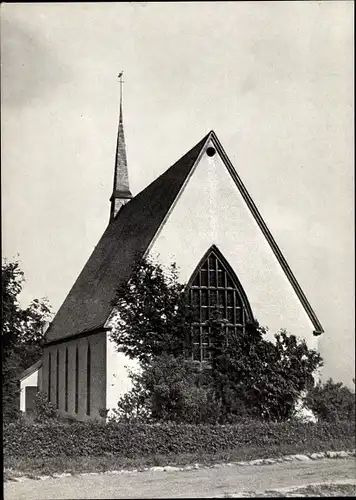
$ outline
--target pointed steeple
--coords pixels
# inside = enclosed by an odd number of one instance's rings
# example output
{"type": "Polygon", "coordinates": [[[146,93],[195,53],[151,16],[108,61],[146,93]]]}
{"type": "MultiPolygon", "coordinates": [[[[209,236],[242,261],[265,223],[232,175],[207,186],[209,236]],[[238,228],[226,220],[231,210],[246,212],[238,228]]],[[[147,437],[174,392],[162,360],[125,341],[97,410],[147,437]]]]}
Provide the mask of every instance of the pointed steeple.
{"type": "Polygon", "coordinates": [[[116,151],[114,175],[113,190],[110,200],[111,204],[110,213],[110,223],[114,218],[123,205],[125,205],[132,197],[129,185],[126,150],[123,122],[122,99],[122,85],[123,83],[122,78],[123,72],[119,73],[120,83],[120,109],[118,131],[116,151]]]}

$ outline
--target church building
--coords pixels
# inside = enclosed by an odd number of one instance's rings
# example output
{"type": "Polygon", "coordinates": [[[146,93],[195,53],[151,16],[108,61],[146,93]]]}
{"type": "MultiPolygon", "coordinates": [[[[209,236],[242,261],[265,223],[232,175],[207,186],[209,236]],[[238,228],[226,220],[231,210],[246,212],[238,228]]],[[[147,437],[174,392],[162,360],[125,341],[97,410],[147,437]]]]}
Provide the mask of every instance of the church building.
{"type": "Polygon", "coordinates": [[[147,187],[133,198],[130,190],[123,123],[122,100],[121,96],[113,188],[110,200],[110,220],[103,234],[47,331],[41,364],[41,389],[56,406],[62,416],[83,420],[99,418],[102,410],[115,408],[119,397],[131,388],[126,369],[136,364],[118,351],[110,336],[115,311],[112,305],[118,285],[129,280],[139,259],[149,255],[166,267],[175,262],[178,268],[180,281],[186,284],[190,300],[197,313],[192,339],[192,357],[200,362],[206,358],[210,337],[209,328],[206,323],[212,311],[219,307],[229,327],[237,332],[243,330],[247,322],[255,319],[273,333],[283,328],[299,337],[305,338],[310,348],[317,348],[319,335],[324,332],[322,326],[266,224],[214,131],[210,132],[147,187]]]}

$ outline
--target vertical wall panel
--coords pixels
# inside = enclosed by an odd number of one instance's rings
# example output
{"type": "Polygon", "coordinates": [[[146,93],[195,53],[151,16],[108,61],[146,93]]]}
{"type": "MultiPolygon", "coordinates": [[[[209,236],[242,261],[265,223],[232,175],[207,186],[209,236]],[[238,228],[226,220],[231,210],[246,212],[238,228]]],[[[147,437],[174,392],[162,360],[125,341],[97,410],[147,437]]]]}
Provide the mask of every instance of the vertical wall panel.
{"type": "Polygon", "coordinates": [[[69,387],[68,383],[69,379],[69,353],[68,346],[65,346],[64,355],[64,406],[64,411],[68,413],[68,395],[69,387]]]}
{"type": "Polygon", "coordinates": [[[42,364],[41,379],[41,389],[47,396],[48,398],[48,349],[44,347],[42,355],[43,366],[42,364]]]}
{"type": "Polygon", "coordinates": [[[47,393],[48,401],[51,402],[52,394],[52,353],[50,349],[49,349],[47,353],[47,358],[48,362],[47,363],[48,370],[47,381],[47,393]]]}
{"type": "Polygon", "coordinates": [[[100,332],[100,333],[79,339],[69,340],[68,342],[44,348],[43,357],[43,361],[42,378],[45,390],[48,391],[48,354],[51,353],[51,375],[50,379],[51,389],[51,400],[56,405],[56,389],[57,385],[56,380],[57,368],[56,370],[57,350],[59,354],[59,410],[61,415],[73,417],[82,420],[86,420],[100,417],[99,410],[106,408],[106,332],[100,332]],[[90,385],[89,389],[90,395],[90,415],[87,414],[88,406],[87,396],[88,390],[88,340],[90,340],[90,374],[90,385]],[[75,412],[76,372],[75,374],[76,356],[76,350],[78,347],[78,374],[77,378],[78,386],[78,413],[75,412]],[[68,387],[67,396],[68,407],[66,411],[66,382],[68,387]]]}
{"type": "Polygon", "coordinates": [[[106,336],[106,332],[101,332],[101,333],[91,336],[90,340],[91,348],[91,413],[90,418],[98,418],[100,415],[99,411],[106,408],[106,336]]]}
{"type": "Polygon", "coordinates": [[[56,365],[56,390],[55,395],[56,405],[57,409],[59,409],[60,387],[59,381],[60,365],[59,352],[59,348],[57,348],[56,353],[55,359],[56,365]]]}
{"type": "Polygon", "coordinates": [[[91,356],[90,339],[88,339],[87,352],[87,356],[86,377],[86,413],[89,417],[90,416],[91,410],[91,356]]]}
{"type": "Polygon", "coordinates": [[[76,344],[73,342],[69,342],[68,345],[69,367],[68,380],[68,414],[74,417],[75,401],[75,350],[76,344]]]}
{"type": "Polygon", "coordinates": [[[79,405],[80,385],[79,381],[80,369],[79,345],[77,343],[75,346],[75,367],[74,371],[75,375],[74,374],[75,381],[74,400],[75,404],[74,409],[74,413],[77,414],[79,413],[79,405]]]}
{"type": "Polygon", "coordinates": [[[64,402],[65,396],[64,391],[64,387],[65,369],[64,371],[65,363],[65,346],[64,344],[60,344],[59,346],[58,344],[59,356],[59,408],[60,412],[63,412],[64,408],[64,402]]]}

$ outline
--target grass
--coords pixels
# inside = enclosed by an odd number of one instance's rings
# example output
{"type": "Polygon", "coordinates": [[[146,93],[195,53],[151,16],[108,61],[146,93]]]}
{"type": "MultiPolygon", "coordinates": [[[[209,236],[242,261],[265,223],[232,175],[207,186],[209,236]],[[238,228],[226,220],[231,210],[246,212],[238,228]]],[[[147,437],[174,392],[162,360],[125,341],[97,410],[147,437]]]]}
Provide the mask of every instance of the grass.
{"type": "MultiPolygon", "coordinates": [[[[251,492],[250,495],[257,498],[266,497],[272,498],[279,497],[352,497],[356,497],[356,484],[349,484],[331,484],[309,485],[303,487],[290,489],[292,490],[288,492],[281,492],[277,490],[269,490],[262,493],[251,492]]],[[[230,498],[234,498],[231,495],[230,498]]]]}
{"type": "MultiPolygon", "coordinates": [[[[6,480],[25,475],[30,476],[49,475],[65,473],[78,474],[86,472],[103,472],[112,470],[131,469],[143,470],[145,468],[155,466],[182,466],[196,463],[207,466],[215,464],[264,458],[277,458],[285,455],[296,454],[302,454],[332,450],[346,450],[344,442],[330,440],[329,444],[315,442],[311,442],[307,444],[293,445],[284,444],[277,447],[256,447],[231,449],[213,454],[204,453],[184,454],[151,455],[133,459],[109,454],[98,456],[87,456],[72,458],[61,456],[43,459],[39,458],[34,459],[25,457],[4,456],[4,472],[6,480]]],[[[354,449],[354,441],[350,437],[349,449],[354,449]]]]}
{"type": "Polygon", "coordinates": [[[356,497],[356,488],[355,484],[323,484],[325,485],[312,486],[312,485],[297,489],[292,492],[297,495],[310,496],[314,497],[317,496],[345,496],[356,497]]]}

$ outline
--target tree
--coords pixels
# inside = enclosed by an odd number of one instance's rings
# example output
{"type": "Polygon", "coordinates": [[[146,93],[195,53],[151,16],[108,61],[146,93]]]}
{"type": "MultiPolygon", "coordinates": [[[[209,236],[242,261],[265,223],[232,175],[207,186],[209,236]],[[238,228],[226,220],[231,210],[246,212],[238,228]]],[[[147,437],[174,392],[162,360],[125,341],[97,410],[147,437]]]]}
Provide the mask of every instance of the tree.
{"type": "Polygon", "coordinates": [[[320,420],[324,421],[355,420],[355,393],[345,386],[340,382],[335,383],[332,379],[328,379],[325,383],[320,382],[314,387],[309,390],[305,398],[305,401],[308,407],[317,415],[320,420]]]}
{"type": "Polygon", "coordinates": [[[213,344],[211,351],[212,378],[216,396],[221,401],[222,411],[221,420],[226,420],[243,413],[260,418],[276,420],[283,420],[291,417],[297,400],[303,391],[314,385],[313,374],[322,364],[321,355],[316,351],[308,348],[305,340],[299,339],[283,330],[275,335],[275,343],[265,339],[266,329],[261,327],[256,323],[247,325],[245,331],[240,332],[238,336],[225,331],[222,320],[213,320],[212,330],[213,344]]]}
{"type": "Polygon", "coordinates": [[[185,292],[185,286],[178,282],[178,272],[175,264],[165,271],[161,265],[148,259],[142,259],[138,264],[130,280],[122,285],[118,290],[113,304],[118,310],[111,336],[120,350],[132,359],[136,358],[143,363],[147,363],[155,356],[159,356],[164,353],[178,356],[182,354],[186,348],[190,332],[191,313],[189,309],[185,292]]]}
{"type": "Polygon", "coordinates": [[[16,413],[18,407],[19,379],[20,374],[39,359],[41,355],[41,343],[44,335],[43,331],[45,323],[51,318],[51,309],[46,299],[34,299],[27,308],[22,308],[19,302],[19,296],[22,290],[25,279],[18,260],[9,262],[5,259],[2,266],[2,363],[3,389],[3,408],[4,416],[9,418],[16,413]]]}
{"type": "Polygon", "coordinates": [[[203,422],[215,423],[221,410],[214,400],[214,394],[205,377],[206,373],[200,370],[199,365],[191,360],[187,360],[181,356],[176,357],[170,354],[164,354],[153,358],[149,364],[144,364],[140,372],[131,372],[130,376],[133,383],[132,389],[121,397],[114,412],[117,419],[121,421],[171,421],[197,424],[203,422]]]}
{"type": "Polygon", "coordinates": [[[275,343],[265,339],[266,329],[255,323],[246,325],[245,329],[237,335],[230,332],[225,326],[227,320],[219,316],[218,310],[209,322],[211,339],[209,364],[199,365],[199,377],[188,360],[191,350],[189,343],[192,319],[185,286],[178,282],[177,266],[172,265],[169,272],[164,272],[161,265],[142,259],[130,281],[119,288],[115,302],[118,312],[112,336],[119,350],[141,362],[142,374],[133,377],[134,389],[119,402],[127,417],[130,408],[141,408],[145,405],[154,420],[190,420],[191,408],[200,408],[199,417],[201,421],[217,420],[223,423],[245,416],[265,419],[282,420],[291,417],[296,402],[302,392],[313,385],[313,372],[323,364],[318,351],[308,349],[306,342],[282,330],[275,335],[275,343]],[[213,416],[203,409],[208,400],[217,410],[213,416]]]}

